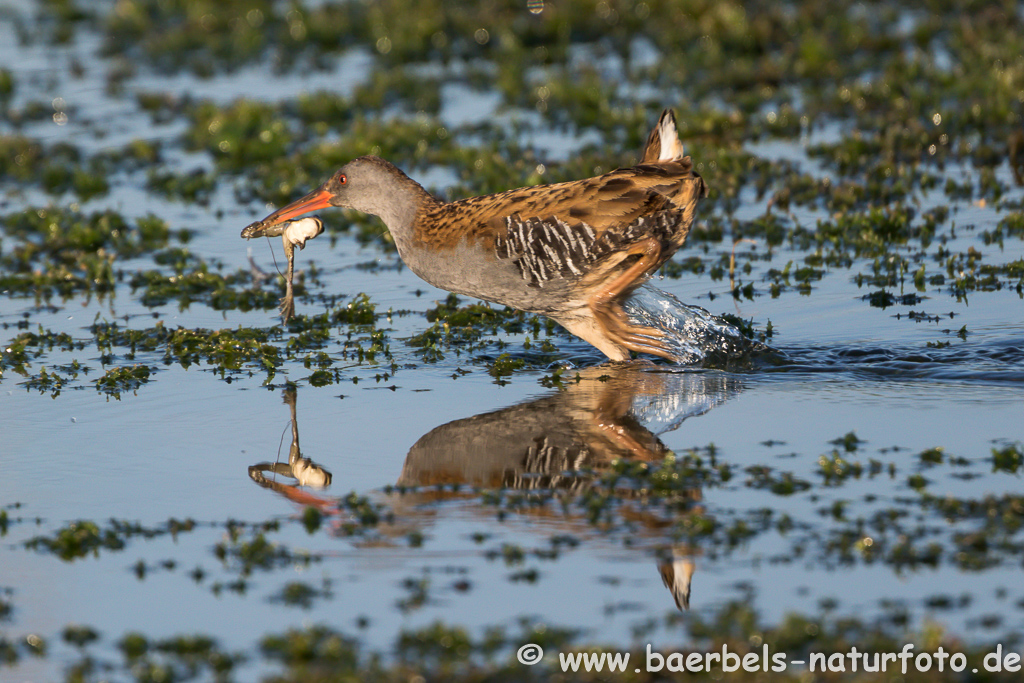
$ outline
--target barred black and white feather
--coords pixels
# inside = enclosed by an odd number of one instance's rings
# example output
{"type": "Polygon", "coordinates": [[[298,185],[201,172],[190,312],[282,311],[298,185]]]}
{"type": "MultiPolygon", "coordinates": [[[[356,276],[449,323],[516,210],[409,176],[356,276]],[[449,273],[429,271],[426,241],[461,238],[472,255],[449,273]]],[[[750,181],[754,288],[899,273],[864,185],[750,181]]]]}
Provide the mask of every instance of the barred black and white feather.
{"type": "Polygon", "coordinates": [[[627,225],[599,232],[584,221],[569,222],[557,216],[523,218],[518,213],[505,218],[506,230],[495,238],[495,253],[499,260],[512,260],[523,279],[531,286],[542,287],[550,280],[578,279],[586,275],[599,260],[642,239],[654,237],[663,243],[667,249],[673,249],[684,214],[665,199],[652,194],[650,198],[653,210],[640,216],[627,225]]]}

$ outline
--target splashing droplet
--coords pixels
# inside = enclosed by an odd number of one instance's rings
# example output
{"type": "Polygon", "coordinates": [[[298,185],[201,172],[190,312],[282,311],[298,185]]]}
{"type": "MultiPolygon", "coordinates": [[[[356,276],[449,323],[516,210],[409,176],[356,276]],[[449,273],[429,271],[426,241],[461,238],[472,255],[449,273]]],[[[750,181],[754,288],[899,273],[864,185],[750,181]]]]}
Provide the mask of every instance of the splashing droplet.
{"type": "Polygon", "coordinates": [[[748,355],[765,347],[743,336],[739,330],[700,307],[687,305],[671,294],[647,284],[640,286],[622,305],[631,323],[661,330],[666,335],[658,340],[669,348],[679,364],[698,364],[710,357],[723,360],[748,355]]]}

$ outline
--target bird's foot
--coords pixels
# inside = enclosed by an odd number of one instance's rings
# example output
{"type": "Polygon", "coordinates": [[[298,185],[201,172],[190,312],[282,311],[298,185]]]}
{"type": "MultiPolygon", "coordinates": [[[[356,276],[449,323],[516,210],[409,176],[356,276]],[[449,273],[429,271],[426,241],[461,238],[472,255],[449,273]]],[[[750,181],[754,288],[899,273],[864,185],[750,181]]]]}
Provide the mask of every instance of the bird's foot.
{"type": "Polygon", "coordinates": [[[294,316],[295,312],[294,295],[289,294],[279,300],[279,309],[283,322],[286,323],[294,316]]]}
{"type": "Polygon", "coordinates": [[[604,323],[609,337],[622,346],[632,351],[656,355],[678,363],[679,359],[663,341],[666,337],[666,332],[658,328],[631,324],[621,309],[615,310],[603,309],[604,314],[598,316],[604,323]]]}
{"type": "Polygon", "coordinates": [[[678,363],[679,359],[659,338],[665,337],[663,332],[654,328],[640,327],[632,327],[627,331],[617,334],[615,338],[624,346],[633,351],[656,355],[678,363]]]}

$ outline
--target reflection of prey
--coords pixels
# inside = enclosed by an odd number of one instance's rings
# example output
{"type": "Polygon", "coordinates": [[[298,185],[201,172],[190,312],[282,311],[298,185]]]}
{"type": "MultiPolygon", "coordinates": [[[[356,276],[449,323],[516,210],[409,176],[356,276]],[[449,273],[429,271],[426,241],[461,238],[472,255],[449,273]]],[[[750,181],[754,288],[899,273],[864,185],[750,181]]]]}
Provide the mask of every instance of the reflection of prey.
{"type": "Polygon", "coordinates": [[[294,389],[286,389],[284,393],[284,402],[290,407],[292,439],[290,447],[288,462],[266,462],[258,463],[248,468],[249,476],[259,485],[276,491],[297,502],[304,504],[315,504],[311,501],[320,501],[320,498],[306,494],[296,488],[299,486],[307,486],[311,488],[320,489],[328,487],[332,479],[332,474],[309,459],[303,457],[300,451],[296,409],[296,393],[294,389]],[[284,476],[297,480],[295,485],[283,484],[265,477],[266,473],[270,473],[284,476]]]}
{"type": "MultiPolygon", "coordinates": [[[[731,376],[708,373],[664,372],[652,365],[614,364],[580,370],[578,383],[573,375],[557,393],[536,400],[441,425],[420,438],[410,450],[396,486],[429,488],[395,495],[389,501],[397,519],[416,519],[421,503],[470,496],[456,487],[433,488],[451,483],[477,488],[585,490],[595,484],[595,476],[619,458],[659,461],[671,453],[650,428],[662,433],[676,428],[684,419],[705,413],[740,390],[739,382],[731,376]]],[[[299,453],[294,417],[294,395],[285,399],[293,411],[293,440],[288,467],[266,463],[249,468],[250,476],[261,485],[283,494],[297,503],[331,509],[332,502],[301,491],[295,486],[265,480],[263,471],[282,472],[304,483],[293,462],[301,463],[302,472],[322,470],[299,453]]],[[[686,547],[674,547],[671,560],[660,562],[659,570],[679,609],[687,609],[694,564],[686,547]]],[[[623,511],[655,536],[664,531],[666,521],[647,511],[623,511]]],[[[560,523],[586,527],[585,519],[560,519],[560,523]]],[[[533,508],[529,514],[552,514],[544,508],[533,508]]],[[[688,493],[695,502],[700,499],[699,488],[688,493]]]]}

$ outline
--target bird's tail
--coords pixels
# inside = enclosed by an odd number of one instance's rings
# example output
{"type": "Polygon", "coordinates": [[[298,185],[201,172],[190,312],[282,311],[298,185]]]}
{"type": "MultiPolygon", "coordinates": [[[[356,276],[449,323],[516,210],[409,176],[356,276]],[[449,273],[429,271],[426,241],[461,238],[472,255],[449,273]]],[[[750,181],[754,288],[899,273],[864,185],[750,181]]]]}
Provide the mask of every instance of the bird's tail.
{"type": "Polygon", "coordinates": [[[670,109],[665,109],[658,122],[649,135],[641,155],[640,163],[645,164],[663,162],[679,161],[685,156],[683,145],[678,136],[674,112],[670,109]]]}

